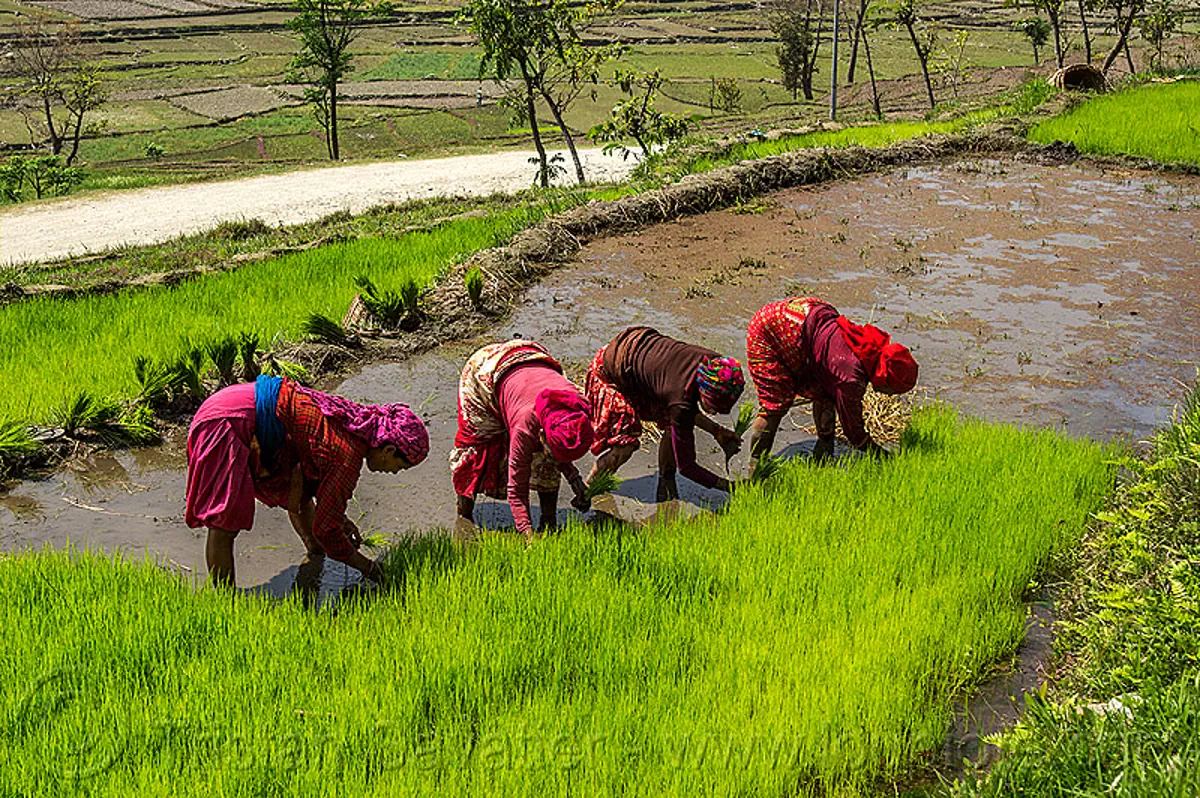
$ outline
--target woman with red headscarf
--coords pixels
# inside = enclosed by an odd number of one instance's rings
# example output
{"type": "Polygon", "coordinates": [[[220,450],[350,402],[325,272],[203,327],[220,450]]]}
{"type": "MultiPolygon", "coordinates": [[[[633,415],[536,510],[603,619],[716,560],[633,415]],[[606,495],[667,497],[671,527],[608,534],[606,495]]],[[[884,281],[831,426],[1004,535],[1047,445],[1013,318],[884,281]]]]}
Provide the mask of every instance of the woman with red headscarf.
{"type": "Polygon", "coordinates": [[[187,445],[188,469],[185,517],[189,528],[207,527],[206,560],[214,584],[232,586],[235,581],[233,545],[238,532],[252,528],[256,498],[270,507],[287,507],[291,522],[311,555],[326,554],[355,568],[374,581],[381,579],[378,565],[357,550],[362,538],[345,513],[364,462],[371,471],[394,473],[421,463],[429,452],[429,438],[423,421],[405,404],[365,405],[307,388],[278,377],[259,376],[257,382],[230,386],[212,395],[201,406],[190,425],[187,445]]]}
{"type": "Polygon", "coordinates": [[[588,370],[586,385],[596,429],[593,452],[599,455],[589,479],[602,472],[614,472],[639,449],[643,420],[655,423],[664,432],[659,448],[659,480],[656,497],[659,502],[678,498],[676,471],[702,486],[730,492],[730,482],[696,463],[694,428],[699,427],[710,434],[730,457],[740,449],[742,443],[734,432],[716,423],[705,413],[728,414],[745,388],[741,363],[711,350],[668,337],[649,327],[628,327],[597,352],[588,370]]]}
{"type": "Polygon", "coordinates": [[[779,423],[798,396],[811,401],[818,437],[814,455],[825,458],[833,453],[836,417],[851,445],[861,450],[882,451],[865,430],[863,419],[863,399],[868,383],[879,393],[898,394],[911,390],[917,382],[918,366],[907,348],[891,342],[889,335],[870,325],[857,325],[838,313],[832,305],[819,299],[807,297],[782,300],[764,306],[752,317],[747,336],[748,366],[758,394],[760,410],[753,426],[751,442],[751,469],[759,457],[771,452],[779,423]]]}
{"type": "Polygon", "coordinates": [[[579,507],[586,508],[585,485],[572,463],[588,451],[594,439],[589,407],[576,386],[563,376],[561,366],[539,343],[518,339],[483,347],[468,360],[461,375],[458,399],[458,430],[450,460],[459,516],[472,522],[476,495],[482,492],[495,498],[508,498],[516,528],[528,537],[533,534],[529,497],[531,487],[538,492],[541,508],[540,529],[555,529],[560,475],[567,477],[579,507]]]}

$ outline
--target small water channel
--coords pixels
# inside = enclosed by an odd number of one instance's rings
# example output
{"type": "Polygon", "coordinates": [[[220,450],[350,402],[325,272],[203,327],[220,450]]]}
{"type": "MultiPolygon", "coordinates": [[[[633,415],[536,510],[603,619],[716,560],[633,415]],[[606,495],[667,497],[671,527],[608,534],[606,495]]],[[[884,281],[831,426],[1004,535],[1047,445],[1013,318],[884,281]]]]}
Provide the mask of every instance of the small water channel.
{"type": "MultiPolygon", "coordinates": [[[[456,343],[404,363],[372,363],[326,387],[360,400],[406,402],[418,408],[429,424],[433,452],[425,465],[397,476],[364,473],[351,512],[364,530],[396,536],[454,523],[454,500],[446,460],[455,433],[455,393],[460,366],[476,346],[516,334],[541,340],[577,375],[598,348],[626,325],[642,323],[742,358],[748,318],[765,302],[794,293],[825,297],[854,319],[875,322],[915,350],[926,395],[988,419],[1064,429],[1070,434],[1138,440],[1162,423],[1195,375],[1200,347],[1200,180],[970,159],[783,192],[744,205],[594,242],[528,294],[511,318],[485,339],[456,343]]],[[[0,551],[72,545],[145,556],[199,580],[204,578],[203,535],[183,525],[184,443],[177,436],[159,448],[78,459],[49,479],[22,483],[0,496],[0,551]]],[[[357,579],[337,562],[300,571],[304,553],[283,512],[260,508],[255,528],[238,538],[238,584],[283,596],[300,580],[334,593],[357,579]]],[[[978,737],[1015,718],[1011,708],[1049,654],[1049,632],[1032,629],[1014,670],[984,688],[962,714],[943,756],[950,765],[979,754],[978,737]]],[[[617,511],[635,519],[653,515],[654,456],[641,451],[624,471],[617,511]]],[[[806,411],[796,410],[779,441],[794,453],[809,445],[806,411]]],[[[722,497],[681,480],[684,508],[717,507],[722,497]]],[[[483,500],[476,519],[490,527],[511,521],[506,504],[483,500]]],[[[706,437],[699,436],[701,462],[719,469],[724,459],[706,437]]]]}

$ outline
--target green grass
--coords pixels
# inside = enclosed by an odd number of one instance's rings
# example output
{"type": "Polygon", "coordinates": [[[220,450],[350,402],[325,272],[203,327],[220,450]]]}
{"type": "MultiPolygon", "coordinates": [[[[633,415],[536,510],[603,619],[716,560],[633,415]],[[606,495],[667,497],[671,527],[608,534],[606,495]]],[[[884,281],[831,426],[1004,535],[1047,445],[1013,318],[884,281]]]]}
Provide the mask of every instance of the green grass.
{"type": "Polygon", "coordinates": [[[210,275],[176,286],[73,299],[38,299],[0,306],[0,339],[4,339],[7,355],[0,363],[0,415],[41,421],[53,404],[74,391],[86,390],[101,397],[134,393],[133,362],[137,355],[170,360],[185,349],[184,340],[200,343],[235,331],[257,332],[265,343],[281,337],[295,341],[305,318],[315,311],[339,320],[355,294],[355,277],[365,275],[385,291],[411,279],[425,287],[449,264],[474,252],[503,242],[520,230],[588,198],[617,196],[615,191],[587,193],[552,193],[487,216],[451,221],[429,231],[410,233],[399,238],[369,237],[243,266],[236,271],[210,275]]]}
{"type": "Polygon", "coordinates": [[[1056,646],[1061,665],[1049,693],[1030,697],[1027,716],[998,742],[1005,755],[989,773],[969,777],[949,791],[959,796],[1047,795],[1177,796],[1200,795],[1200,571],[1200,459],[1200,388],[1192,389],[1172,424],[1154,437],[1148,458],[1123,458],[1124,479],[1104,510],[1096,514],[1079,547],[1073,547],[1067,560],[1073,567],[1058,604],[1061,615],[1056,646]]]}
{"type": "Polygon", "coordinates": [[[1015,91],[1007,102],[965,113],[943,121],[915,121],[856,125],[832,131],[823,131],[784,137],[771,141],[736,144],[724,152],[692,159],[680,164],[664,163],[660,168],[669,175],[707,171],[744,160],[755,160],[797,150],[821,147],[855,147],[882,148],[901,141],[937,134],[958,133],[996,119],[1029,113],[1052,95],[1053,91],[1044,80],[1034,80],[1015,91]]]}
{"type": "Polygon", "coordinates": [[[1072,142],[1081,152],[1108,155],[1124,154],[1144,157],[1167,163],[1200,164],[1200,81],[1190,80],[1167,84],[1149,84],[1132,87],[1111,95],[1096,97],[1058,117],[1038,124],[1028,133],[1031,140],[1043,143],[1059,140],[1072,142]]]}
{"type": "Polygon", "coordinates": [[[527,548],[515,536],[490,534],[466,549],[438,536],[399,547],[386,567],[396,590],[317,614],[287,602],[193,590],[153,567],[71,552],[0,558],[0,634],[0,793],[41,795],[398,795],[403,794],[860,795],[907,773],[942,742],[956,692],[985,674],[990,662],[1016,647],[1024,626],[1023,590],[1052,552],[1071,542],[1112,479],[1097,444],[969,422],[939,410],[918,415],[904,453],[883,463],[863,459],[843,468],[789,467],[770,491],[744,491],[723,516],[660,527],[652,534],[573,528],[527,548]]]}
{"type": "Polygon", "coordinates": [[[361,73],[355,75],[355,80],[420,80],[431,76],[438,79],[461,80],[477,80],[480,75],[480,53],[472,49],[455,48],[447,50],[418,50],[393,54],[387,61],[361,73]]]}

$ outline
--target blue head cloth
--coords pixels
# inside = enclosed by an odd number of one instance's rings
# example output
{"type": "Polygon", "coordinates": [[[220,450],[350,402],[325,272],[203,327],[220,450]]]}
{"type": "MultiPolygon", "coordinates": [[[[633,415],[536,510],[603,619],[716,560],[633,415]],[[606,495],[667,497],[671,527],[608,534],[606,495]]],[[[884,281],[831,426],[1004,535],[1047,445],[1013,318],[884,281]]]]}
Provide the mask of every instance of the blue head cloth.
{"type": "Polygon", "coordinates": [[[281,377],[275,376],[259,375],[255,384],[255,437],[261,451],[262,464],[269,470],[274,468],[276,457],[286,438],[286,432],[276,413],[279,391],[283,381],[281,377]]]}

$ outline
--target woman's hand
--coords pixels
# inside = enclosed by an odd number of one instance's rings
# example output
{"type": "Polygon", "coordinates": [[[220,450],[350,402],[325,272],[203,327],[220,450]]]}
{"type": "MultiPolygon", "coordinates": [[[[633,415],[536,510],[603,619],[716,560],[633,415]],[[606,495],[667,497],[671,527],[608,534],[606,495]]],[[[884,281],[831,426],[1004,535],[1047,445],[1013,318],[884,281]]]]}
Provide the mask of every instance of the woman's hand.
{"type": "Polygon", "coordinates": [[[723,427],[717,427],[713,434],[716,441],[725,453],[727,460],[731,458],[741,451],[743,443],[741,438],[734,433],[733,431],[723,427]]]}
{"type": "Polygon", "coordinates": [[[362,547],[363,541],[360,531],[355,523],[348,518],[343,521],[343,532],[357,550],[362,547]]]}
{"type": "Polygon", "coordinates": [[[569,484],[572,489],[574,495],[571,501],[571,505],[577,510],[582,513],[588,512],[591,508],[591,499],[587,497],[587,486],[581,475],[577,474],[569,480],[569,484]]]}

